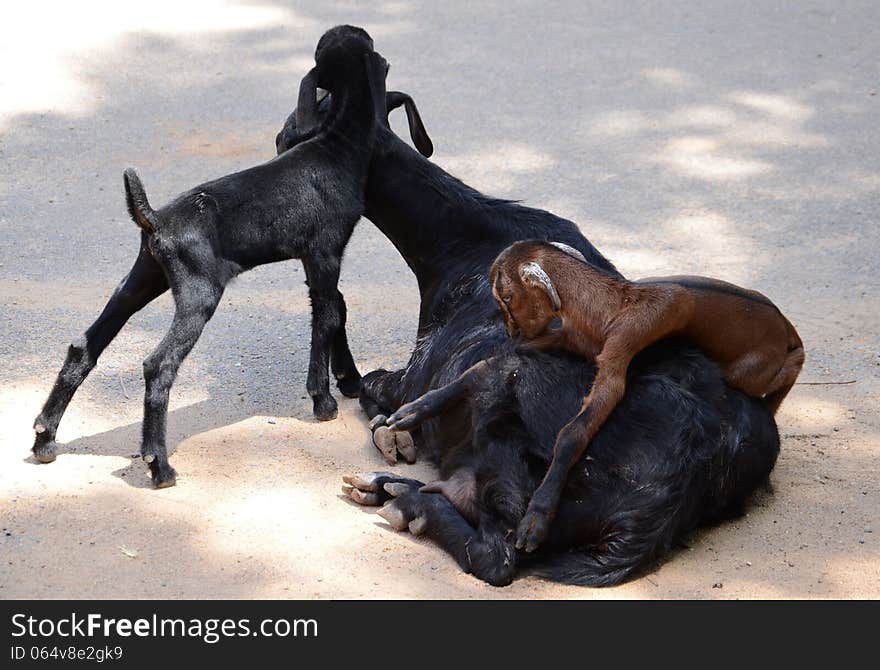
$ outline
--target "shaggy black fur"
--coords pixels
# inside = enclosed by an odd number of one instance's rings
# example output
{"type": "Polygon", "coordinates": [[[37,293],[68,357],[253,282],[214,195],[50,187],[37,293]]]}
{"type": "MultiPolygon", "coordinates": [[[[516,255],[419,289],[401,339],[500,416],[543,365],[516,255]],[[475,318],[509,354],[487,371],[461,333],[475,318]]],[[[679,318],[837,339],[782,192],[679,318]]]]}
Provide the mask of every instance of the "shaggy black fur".
{"type": "Polygon", "coordinates": [[[341,392],[357,397],[361,379],[351,355],[345,334],[346,306],[337,286],[343,252],[364,207],[363,192],[378,120],[386,118],[384,82],[388,65],[374,49],[370,36],[359,28],[340,26],[327,31],[318,43],[315,68],[301,81],[297,122],[306,140],[268,163],[197,186],[158,211],[152,209],[135,171],[126,169],[124,179],[129,212],[141,230],[141,248],[135,264],[82,340],[73,343],[49,397],[35,423],[34,455],[43,463],[55,460],[57,427],[68,404],[104,349],[133,314],[170,287],[175,301],[175,314],[169,333],[143,363],[146,386],[141,454],[150,467],[154,485],[161,487],[175,484],[175,472],[168,462],[165,440],[168,394],[182,360],[188,355],[218,304],[227,283],[238,274],[259,265],[294,258],[303,259],[312,307],[312,340],[307,385],[318,419],[334,419],[338,406],[329,391],[328,364],[332,365],[341,392]],[[317,95],[319,86],[334,93],[323,123],[318,124],[317,95]]]}
{"type": "MultiPolygon", "coordinates": [[[[515,551],[513,530],[547,467],[557,431],[578,409],[593,380],[594,365],[566,354],[519,352],[510,342],[488,283],[490,264],[505,247],[520,238],[561,241],[579,250],[592,264],[616,275],[616,269],[583,237],[574,224],[551,213],[484,196],[417,154],[385,125],[379,129],[366,188],[366,215],[393,242],[417,277],[421,295],[418,343],[406,368],[394,372],[376,371],[364,376],[361,403],[369,417],[390,413],[429,390],[449,383],[477,362],[498,355],[500,363],[464,404],[423,425],[416,434],[419,453],[437,465],[444,479],[464,469],[475,474],[478,522],[470,523],[443,494],[419,492],[420,483],[384,473],[347,479],[355,486],[353,498],[376,505],[392,500],[381,512],[395,527],[425,534],[454,556],[463,569],[494,585],[509,584],[520,564],[553,579],[593,586],[616,584],[647,568],[693,528],[737,514],[747,497],[768,478],[780,447],[774,420],[762,404],[724,386],[716,367],[692,348],[670,341],[641,353],[630,368],[626,396],[595,439],[587,456],[573,469],[547,544],[532,556],[515,551]]],[[[300,140],[293,115],[277,138],[280,151],[300,140]]],[[[410,127],[424,132],[413,103],[408,102],[410,127]]],[[[400,104],[402,94],[388,94],[389,111],[400,104]]],[[[413,136],[424,155],[425,138],[413,136]]]]}

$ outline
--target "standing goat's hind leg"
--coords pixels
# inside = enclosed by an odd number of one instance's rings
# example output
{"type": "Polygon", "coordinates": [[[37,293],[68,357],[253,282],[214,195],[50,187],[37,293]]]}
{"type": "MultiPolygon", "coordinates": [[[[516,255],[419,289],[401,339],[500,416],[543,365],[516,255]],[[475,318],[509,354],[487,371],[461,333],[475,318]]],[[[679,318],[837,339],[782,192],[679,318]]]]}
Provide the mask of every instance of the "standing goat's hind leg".
{"type": "Polygon", "coordinates": [[[114,292],[101,314],[83,336],[69,346],[66,359],[49,396],[34,424],[36,436],[32,450],[36,459],[44,464],[54,461],[57,453],[56,434],[59,423],[76,391],[96,364],[100,355],[132,315],[168,289],[166,277],[147,249],[142,246],[140,254],[131,270],[114,292]]]}
{"type": "Polygon", "coordinates": [[[176,473],[168,461],[166,442],[167,413],[170,390],[182,362],[192,349],[215,310],[222,294],[222,288],[203,278],[199,277],[178,283],[185,288],[175,295],[176,308],[171,328],[158,346],[144,361],[145,391],[141,454],[143,459],[149,466],[153,483],[158,488],[173,486],[176,482],[176,473]]]}

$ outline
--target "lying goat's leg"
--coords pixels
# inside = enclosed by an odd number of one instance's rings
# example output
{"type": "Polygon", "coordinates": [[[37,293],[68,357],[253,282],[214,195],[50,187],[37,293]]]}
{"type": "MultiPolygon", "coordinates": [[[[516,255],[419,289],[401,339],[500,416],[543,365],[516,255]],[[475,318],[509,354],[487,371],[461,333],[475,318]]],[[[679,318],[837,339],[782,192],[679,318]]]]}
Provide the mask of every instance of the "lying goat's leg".
{"type": "Polygon", "coordinates": [[[463,570],[493,585],[502,586],[511,583],[515,569],[515,555],[512,530],[502,530],[492,516],[481,515],[479,527],[475,529],[444,495],[419,491],[429,486],[414,480],[403,478],[387,472],[344,477],[343,492],[352,500],[362,505],[374,506],[385,504],[378,512],[395,530],[408,530],[415,535],[424,535],[432,539],[453,557],[463,570]]]}
{"type": "Polygon", "coordinates": [[[434,493],[423,493],[416,488],[403,483],[387,483],[383,488],[395,498],[379,510],[379,514],[396,530],[408,530],[415,535],[423,535],[433,540],[452,556],[463,570],[494,586],[506,586],[512,581],[516,567],[516,554],[513,544],[513,532],[499,524],[493,515],[481,514],[478,528],[473,528],[445,496],[434,493]]]}
{"type": "Polygon", "coordinates": [[[459,512],[469,523],[476,525],[479,519],[476,476],[472,468],[468,467],[461,467],[446,479],[432,481],[419,489],[423,493],[439,493],[448,499],[459,512]]]}
{"type": "Polygon", "coordinates": [[[594,436],[624,395],[627,369],[631,357],[627,353],[630,349],[617,349],[610,339],[596,361],[598,366],[593,386],[580,411],[558,434],[554,447],[552,459],[546,475],[532,497],[525,514],[518,526],[516,546],[531,552],[546,538],[571,467],[580,459],[594,436]]]}
{"type": "Polygon", "coordinates": [[[343,493],[356,503],[366,506],[381,506],[394,497],[383,486],[388,483],[405,484],[412,488],[418,489],[427,486],[419,481],[408,478],[401,477],[390,472],[379,471],[379,472],[366,473],[350,476],[342,476],[345,484],[342,488],[343,493]]]}
{"type": "Polygon", "coordinates": [[[370,419],[369,426],[372,442],[389,464],[396,464],[398,454],[411,464],[416,461],[415,444],[410,433],[403,431],[393,431],[386,426],[387,415],[395,408],[400,406],[403,390],[401,382],[404,370],[389,372],[385,370],[378,370],[368,373],[362,380],[359,402],[364,411],[370,419]]]}
{"type": "Polygon", "coordinates": [[[361,376],[358,371],[349,347],[346,330],[347,310],[343,294],[337,290],[337,300],[340,317],[340,324],[333,339],[330,355],[330,363],[332,372],[337,381],[337,387],[346,397],[355,398],[359,397],[361,376]]]}
{"type": "Polygon", "coordinates": [[[159,345],[144,361],[144,373],[146,385],[144,404],[143,434],[141,452],[143,459],[150,467],[153,483],[159,488],[175,485],[176,474],[168,461],[166,442],[167,413],[170,390],[181,363],[190,352],[201,334],[204,327],[213,314],[222,295],[223,288],[205,278],[191,276],[178,284],[184,289],[175,293],[176,309],[170,330],[159,345]]]}
{"type": "Polygon", "coordinates": [[[384,424],[385,418],[402,404],[402,378],[405,372],[403,369],[391,372],[383,369],[368,372],[362,379],[360,398],[360,403],[363,410],[371,420],[382,415],[381,423],[384,424]]]}
{"type": "Polygon", "coordinates": [[[396,464],[398,453],[409,463],[415,462],[416,456],[415,444],[409,432],[417,427],[426,420],[441,414],[469,394],[474,387],[489,368],[488,361],[481,361],[464,373],[453,382],[439,389],[426,393],[418,399],[400,408],[386,421],[382,414],[377,414],[371,422],[370,427],[373,431],[373,443],[389,464],[396,464]]]}
{"type": "Polygon", "coordinates": [[[74,394],[96,364],[100,355],[132,315],[167,290],[168,284],[164,273],[144,246],[129,273],[116,289],[101,314],[80,339],[69,346],[66,359],[49,396],[34,424],[36,435],[33,452],[37,460],[46,463],[56,460],[56,432],[61,419],[74,394]]]}
{"type": "Polygon", "coordinates": [[[448,479],[421,486],[383,473],[346,479],[346,495],[363,504],[383,504],[388,493],[395,497],[378,512],[394,528],[429,537],[455,558],[462,569],[495,586],[507,585],[512,581],[516,568],[515,535],[514,528],[526,505],[526,494],[534,486],[525,461],[521,456],[529,448],[528,437],[509,437],[502,442],[491,437],[489,425],[477,428],[475,439],[475,472],[471,466],[463,466],[448,479]],[[480,484],[480,471],[488,474],[480,484]]]}
{"type": "Polygon", "coordinates": [[[442,387],[428,392],[417,399],[399,408],[387,421],[388,426],[394,430],[411,430],[417,427],[427,420],[442,414],[469,394],[491,368],[492,359],[481,361],[464,372],[454,381],[442,387]]]}
{"type": "Polygon", "coordinates": [[[321,421],[333,419],[338,415],[338,405],[330,393],[328,371],[331,346],[342,323],[339,302],[336,297],[340,270],[340,257],[320,256],[303,260],[308,284],[312,310],[311,344],[310,359],[307,381],[307,390],[313,401],[313,413],[321,421]]]}
{"type": "MultiPolygon", "coordinates": [[[[514,530],[527,508],[530,493],[535,490],[536,478],[530,473],[528,453],[533,440],[531,435],[511,429],[508,423],[506,434],[501,432],[497,423],[505,420],[496,414],[495,420],[476,426],[474,437],[475,460],[477,464],[476,475],[480,503],[485,513],[489,514],[513,536],[514,530]]],[[[491,409],[487,414],[492,415],[491,409]]]]}
{"type": "Polygon", "coordinates": [[[385,370],[375,370],[367,373],[361,381],[360,405],[364,412],[371,421],[370,429],[374,431],[377,426],[385,424],[385,420],[391,412],[400,407],[402,390],[401,379],[405,370],[396,370],[392,372],[385,370]],[[376,424],[371,424],[375,418],[376,424]]]}

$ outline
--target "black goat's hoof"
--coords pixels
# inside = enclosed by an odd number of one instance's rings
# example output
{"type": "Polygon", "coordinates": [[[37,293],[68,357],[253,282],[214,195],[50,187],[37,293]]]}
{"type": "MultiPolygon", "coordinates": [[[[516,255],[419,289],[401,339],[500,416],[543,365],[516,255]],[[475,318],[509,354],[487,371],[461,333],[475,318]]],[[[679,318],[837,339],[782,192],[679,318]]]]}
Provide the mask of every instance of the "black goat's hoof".
{"type": "Polygon", "coordinates": [[[325,397],[313,397],[313,415],[320,421],[328,421],[337,418],[338,414],[338,407],[337,403],[333,397],[329,395],[325,397]]]}
{"type": "Polygon", "coordinates": [[[415,446],[412,437],[409,432],[401,431],[395,431],[385,426],[381,425],[372,432],[372,440],[374,445],[389,464],[396,464],[398,453],[408,463],[414,463],[416,460],[415,446]]]}
{"type": "Polygon", "coordinates": [[[365,506],[376,506],[380,504],[380,499],[378,493],[368,492],[364,491],[356,487],[346,485],[341,488],[343,494],[356,503],[365,506]]]}
{"type": "Polygon", "coordinates": [[[343,493],[356,503],[367,506],[380,506],[392,498],[392,493],[385,488],[386,484],[405,486],[409,490],[418,490],[423,484],[416,480],[399,477],[389,472],[374,472],[342,477],[346,485],[342,487],[343,493]]]}
{"type": "Polygon", "coordinates": [[[549,514],[542,512],[528,510],[521,520],[517,528],[516,545],[516,549],[523,549],[527,552],[533,552],[546,538],[549,532],[551,520],[549,514]]]}
{"type": "Polygon", "coordinates": [[[411,534],[417,536],[422,535],[426,531],[427,527],[427,518],[424,516],[420,516],[415,518],[408,523],[408,528],[411,534]]]}
{"type": "Polygon", "coordinates": [[[387,425],[395,430],[408,431],[416,428],[427,418],[436,412],[435,406],[438,396],[435,392],[429,392],[420,398],[401,407],[388,418],[387,425]]]}
{"type": "Polygon", "coordinates": [[[425,506],[428,495],[419,493],[419,488],[414,487],[407,481],[388,481],[383,486],[384,491],[394,498],[381,507],[377,512],[391,527],[398,531],[408,530],[414,535],[422,535],[427,529],[428,523],[425,506]]]}
{"type": "Polygon", "coordinates": [[[359,375],[355,376],[346,374],[343,376],[337,378],[337,387],[343,395],[349,398],[358,398],[360,394],[361,384],[361,379],[359,375]]]}
{"type": "Polygon", "coordinates": [[[35,444],[32,450],[35,458],[38,462],[46,464],[56,460],[57,452],[57,442],[53,441],[42,442],[38,444],[35,444]]]}
{"type": "Polygon", "coordinates": [[[375,431],[379,426],[385,425],[387,418],[388,417],[382,414],[378,414],[369,421],[368,427],[371,432],[375,431]]]}
{"type": "Polygon", "coordinates": [[[409,465],[416,462],[416,453],[414,441],[410,433],[405,431],[392,431],[395,435],[396,444],[399,453],[409,465]]]}
{"type": "Polygon", "coordinates": [[[353,501],[363,506],[378,506],[388,497],[382,495],[382,482],[387,481],[395,477],[392,473],[386,472],[361,473],[353,476],[346,475],[342,477],[346,485],[342,487],[342,492],[353,501]]]}
{"type": "Polygon", "coordinates": [[[153,484],[156,489],[168,488],[176,485],[176,471],[168,464],[160,465],[158,461],[154,460],[149,465],[151,473],[151,477],[153,484]]]}
{"type": "Polygon", "coordinates": [[[377,514],[383,518],[391,527],[398,531],[402,531],[408,526],[409,520],[402,509],[394,502],[389,502],[378,510],[377,514]]]}

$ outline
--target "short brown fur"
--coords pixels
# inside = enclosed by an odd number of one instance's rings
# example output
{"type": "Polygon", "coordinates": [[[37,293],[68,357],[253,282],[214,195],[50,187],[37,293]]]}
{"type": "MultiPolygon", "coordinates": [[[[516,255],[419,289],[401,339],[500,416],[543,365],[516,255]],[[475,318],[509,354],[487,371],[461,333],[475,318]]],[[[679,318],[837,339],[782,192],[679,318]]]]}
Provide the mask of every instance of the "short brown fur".
{"type": "Polygon", "coordinates": [[[763,398],[774,414],[792,387],[804,363],[804,347],[794,327],[764,295],[719,280],[687,275],[631,281],[614,278],[547,242],[516,242],[497,257],[490,274],[493,293],[501,309],[509,335],[520,336],[536,349],[565,349],[597,361],[595,382],[579,413],[559,432],[548,472],[531,501],[518,530],[517,546],[531,551],[544,540],[571,466],[583,455],[593,437],[623,397],[628,364],[641,350],[666,337],[680,336],[702,349],[719,367],[726,382],[750,396],[763,398]]]}

